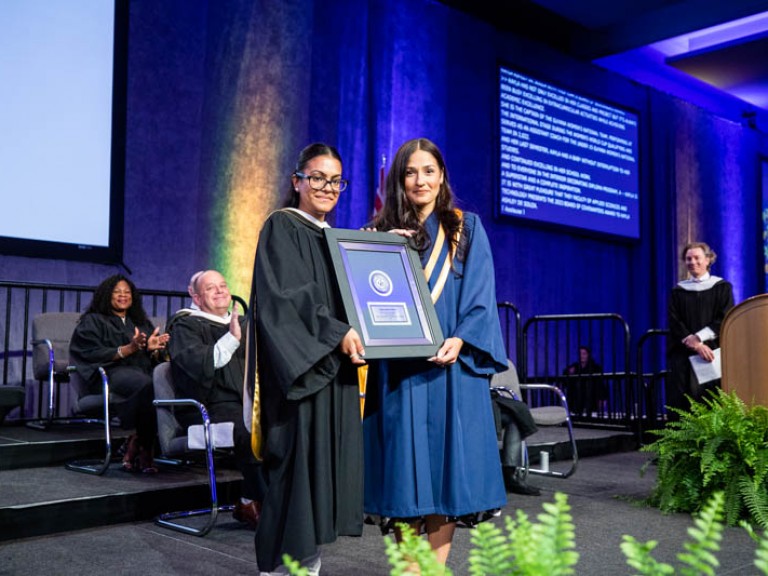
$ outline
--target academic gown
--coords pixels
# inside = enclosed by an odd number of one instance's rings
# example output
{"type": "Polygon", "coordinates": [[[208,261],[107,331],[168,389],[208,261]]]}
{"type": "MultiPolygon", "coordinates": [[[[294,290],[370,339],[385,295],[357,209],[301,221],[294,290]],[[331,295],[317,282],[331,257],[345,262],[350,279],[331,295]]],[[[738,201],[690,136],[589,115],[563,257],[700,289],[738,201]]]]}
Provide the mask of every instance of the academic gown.
{"type": "MultiPolygon", "coordinates": [[[[70,352],[71,362],[77,366],[78,371],[94,393],[101,392],[101,386],[97,374],[99,366],[107,365],[106,370],[108,374],[116,367],[133,367],[147,374],[151,374],[152,362],[146,351],[142,350],[118,360],[114,360],[118,347],[129,345],[134,335],[135,327],[130,317],[123,319],[116,315],[106,315],[94,312],[83,315],[78,322],[70,343],[70,352]]],[[[148,336],[152,334],[154,327],[149,323],[137,327],[148,336]]]]}
{"type": "MultiPolygon", "coordinates": [[[[233,438],[235,455],[244,479],[241,495],[261,502],[265,491],[265,487],[261,467],[252,453],[250,432],[245,427],[243,416],[243,389],[245,346],[241,344],[226,364],[218,368],[214,368],[214,348],[219,339],[229,332],[229,322],[213,320],[198,312],[181,311],[169,322],[168,331],[171,336],[168,344],[174,383],[182,396],[194,398],[205,405],[212,422],[234,422],[233,438]]],[[[198,410],[191,410],[192,414],[182,412],[182,418],[190,423],[200,423],[200,418],[198,410]]],[[[240,318],[241,330],[245,333],[245,318],[240,318]]]]}
{"type": "MultiPolygon", "coordinates": [[[[508,365],[500,328],[496,299],[493,261],[487,237],[478,216],[464,212],[463,234],[468,235],[469,243],[465,261],[456,261],[435,307],[444,337],[460,337],[464,342],[457,362],[444,368],[422,359],[372,361],[369,370],[364,424],[365,452],[365,513],[387,520],[413,518],[435,514],[472,522],[468,517],[483,519],[480,513],[502,508],[506,501],[489,386],[491,374],[506,370],[508,365]]],[[[424,222],[433,245],[439,226],[434,213],[424,222]]],[[[429,283],[432,290],[448,249],[447,239],[441,257],[429,283]]],[[[429,257],[429,250],[421,257],[423,266],[429,257]]]]}
{"type": "Polygon", "coordinates": [[[303,560],[317,553],[317,545],[333,542],[338,535],[360,535],[362,531],[362,431],[356,369],[339,349],[340,342],[349,330],[322,228],[291,211],[281,209],[267,219],[260,234],[256,256],[252,294],[257,333],[262,432],[264,436],[263,467],[268,484],[255,541],[258,565],[261,571],[271,571],[282,562],[282,554],[287,553],[297,560],[303,560]]]}
{"type": "MultiPolygon", "coordinates": [[[[153,361],[146,349],[139,350],[122,358],[115,359],[118,347],[130,345],[136,328],[130,317],[122,318],[113,314],[106,315],[94,312],[85,314],[80,318],[70,341],[70,362],[76,366],[79,374],[87,383],[89,394],[99,394],[103,391],[98,372],[99,366],[103,366],[110,380],[110,393],[123,397],[125,401],[115,406],[123,428],[135,428],[142,442],[147,444],[155,440],[157,425],[153,398],[152,377],[153,361]]],[[[149,336],[155,328],[148,322],[138,326],[139,331],[149,336]]]]}
{"type": "Polygon", "coordinates": [[[709,383],[703,387],[699,386],[692,372],[689,359],[695,353],[682,344],[682,340],[687,336],[708,327],[715,333],[715,339],[705,343],[712,349],[719,348],[719,331],[726,314],[734,305],[732,284],[724,279],[719,279],[711,288],[699,291],[687,290],[679,285],[673,287],[668,309],[669,330],[668,345],[668,363],[670,371],[669,384],[666,388],[667,393],[666,404],[683,409],[688,405],[683,395],[687,394],[696,399],[700,398],[704,391],[719,386],[719,380],[709,383]]]}
{"type": "MultiPolygon", "coordinates": [[[[214,348],[219,339],[229,331],[229,324],[209,320],[203,316],[185,314],[174,317],[169,324],[168,330],[171,335],[168,345],[169,352],[171,357],[174,383],[184,396],[193,398],[208,406],[225,402],[234,402],[242,405],[243,382],[245,349],[242,345],[237,349],[228,363],[217,370],[214,366],[214,348]]],[[[245,327],[245,317],[239,320],[244,333],[245,327]]],[[[242,422],[242,407],[240,411],[242,422]]]]}

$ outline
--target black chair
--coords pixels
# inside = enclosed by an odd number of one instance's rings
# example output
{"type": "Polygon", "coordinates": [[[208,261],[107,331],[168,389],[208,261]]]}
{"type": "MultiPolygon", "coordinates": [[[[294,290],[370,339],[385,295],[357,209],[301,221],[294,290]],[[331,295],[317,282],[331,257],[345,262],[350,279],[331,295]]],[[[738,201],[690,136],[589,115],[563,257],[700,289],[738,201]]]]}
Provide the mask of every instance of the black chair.
{"type": "MultiPolygon", "coordinates": [[[[81,313],[75,312],[54,312],[39,314],[33,318],[32,331],[32,340],[33,350],[32,360],[33,376],[39,383],[38,406],[38,415],[40,419],[28,422],[27,425],[34,428],[45,429],[52,425],[56,419],[59,389],[62,384],[70,381],[69,358],[69,343],[81,313]],[[43,398],[47,398],[46,412],[43,413],[43,398]],[[46,396],[45,391],[46,383],[48,387],[46,396]]],[[[63,421],[71,421],[68,417],[63,421]]]]}
{"type": "Polygon", "coordinates": [[[185,416],[189,417],[190,408],[197,413],[196,421],[201,423],[204,441],[202,445],[207,469],[210,499],[209,506],[202,509],[164,513],[155,518],[156,524],[184,533],[200,536],[206,535],[214,526],[219,512],[228,512],[235,508],[231,505],[219,505],[218,501],[214,450],[221,448],[231,448],[233,444],[231,429],[226,423],[213,424],[204,405],[194,399],[178,397],[172,378],[170,362],[164,362],[155,367],[153,374],[153,382],[158,422],[158,437],[161,454],[155,461],[180,464],[188,461],[201,451],[189,447],[189,428],[180,421],[177,409],[187,409],[185,416]],[[200,528],[178,522],[179,519],[208,515],[206,523],[200,528]],[[229,437],[219,440],[218,430],[229,431],[229,437]]]}
{"type": "Polygon", "coordinates": [[[112,450],[111,425],[110,405],[117,404],[126,400],[117,394],[111,394],[109,390],[109,380],[106,372],[103,367],[98,367],[102,392],[98,394],[89,393],[87,385],[72,366],[70,374],[70,381],[76,392],[78,398],[73,409],[74,413],[84,415],[79,418],[73,418],[68,421],[73,422],[102,424],[104,431],[105,454],[101,460],[78,460],[67,462],[64,466],[69,470],[98,475],[102,475],[108,468],[111,462],[112,450]],[[88,417],[87,414],[97,414],[97,417],[88,417]]]}
{"type": "Polygon", "coordinates": [[[113,451],[111,429],[112,419],[110,407],[125,401],[125,397],[109,392],[109,379],[104,369],[100,366],[99,371],[101,387],[98,393],[92,392],[69,360],[69,344],[77,322],[81,314],[76,312],[39,313],[33,320],[33,374],[40,383],[40,394],[42,398],[45,383],[48,383],[47,410],[45,417],[37,421],[28,422],[28,426],[41,429],[46,429],[53,425],[84,424],[103,425],[105,450],[103,458],[71,461],[64,466],[69,470],[98,475],[104,474],[110,464],[113,451]],[[60,387],[67,382],[76,397],[71,407],[71,416],[60,417],[56,416],[60,387]]]}
{"type": "Polygon", "coordinates": [[[0,385],[0,424],[1,426],[8,414],[16,408],[22,407],[25,401],[26,393],[24,386],[10,385],[0,385]]]}
{"type": "Polygon", "coordinates": [[[539,428],[546,427],[564,428],[567,434],[567,440],[570,446],[571,460],[569,467],[565,471],[552,469],[547,462],[543,462],[543,453],[549,454],[546,448],[551,448],[555,445],[551,443],[536,444],[531,442],[536,436],[530,437],[528,441],[523,441],[524,459],[526,473],[566,478],[575,472],[578,460],[577,448],[566,397],[560,389],[553,385],[537,383],[520,383],[516,367],[512,361],[508,360],[509,370],[492,376],[491,385],[491,390],[524,401],[528,400],[523,394],[537,393],[539,397],[536,406],[530,406],[531,415],[539,428]],[[531,467],[528,456],[529,448],[537,447],[540,457],[540,463],[538,468],[531,467]]]}

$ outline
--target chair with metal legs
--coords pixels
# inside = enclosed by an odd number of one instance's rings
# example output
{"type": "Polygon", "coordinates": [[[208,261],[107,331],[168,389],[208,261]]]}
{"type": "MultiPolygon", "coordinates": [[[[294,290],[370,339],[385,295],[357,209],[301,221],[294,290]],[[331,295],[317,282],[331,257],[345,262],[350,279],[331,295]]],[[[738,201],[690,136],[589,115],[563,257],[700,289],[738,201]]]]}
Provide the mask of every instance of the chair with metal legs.
{"type": "Polygon", "coordinates": [[[76,312],[51,312],[39,314],[32,319],[32,343],[33,349],[32,362],[33,374],[39,385],[38,400],[39,419],[27,422],[27,426],[39,429],[46,429],[55,423],[68,423],[73,421],[68,417],[60,418],[56,416],[59,393],[61,385],[70,381],[69,358],[69,343],[81,313],[76,312]],[[45,413],[43,404],[45,400],[45,413]]]}
{"type": "Polygon", "coordinates": [[[87,386],[74,367],[70,367],[70,381],[78,392],[78,399],[74,408],[74,413],[81,414],[98,413],[100,417],[94,418],[84,417],[70,420],[72,421],[102,424],[104,431],[105,454],[103,458],[98,460],[77,460],[68,462],[64,465],[68,470],[97,475],[103,475],[110,465],[112,454],[111,420],[110,409],[110,404],[116,404],[124,401],[124,398],[114,394],[110,395],[109,386],[109,380],[106,372],[102,366],[98,368],[102,391],[99,395],[86,392],[87,386]]]}
{"type": "Polygon", "coordinates": [[[219,441],[217,431],[226,429],[226,427],[211,423],[207,410],[203,404],[193,399],[178,397],[171,375],[171,362],[164,362],[155,367],[153,374],[153,381],[158,421],[158,438],[162,454],[155,460],[162,462],[172,461],[176,463],[182,463],[190,457],[194,449],[189,448],[189,429],[184,427],[177,417],[176,408],[190,407],[199,413],[204,439],[203,449],[207,470],[210,499],[209,506],[202,509],[170,512],[161,514],[155,518],[156,524],[177,531],[198,536],[204,536],[212,529],[220,512],[231,512],[235,507],[231,505],[219,505],[217,491],[214,449],[233,446],[230,427],[228,439],[219,441]],[[177,520],[202,515],[208,515],[206,523],[200,528],[178,522],[177,520]]]}
{"type": "Polygon", "coordinates": [[[571,456],[569,468],[562,470],[553,469],[545,459],[544,454],[548,457],[549,453],[542,449],[550,446],[523,441],[524,459],[526,473],[565,478],[569,477],[575,472],[578,461],[577,448],[566,397],[560,389],[550,384],[532,383],[520,383],[515,365],[512,361],[508,360],[509,370],[492,376],[491,385],[491,390],[525,401],[524,392],[529,394],[536,393],[540,396],[538,405],[529,408],[537,427],[558,427],[566,429],[571,456]],[[530,467],[529,452],[533,446],[539,448],[540,460],[539,468],[530,467]]]}
{"type": "Polygon", "coordinates": [[[46,414],[40,420],[29,422],[28,426],[45,430],[54,425],[83,424],[94,424],[103,426],[105,449],[104,455],[102,459],[70,461],[65,464],[66,469],[97,475],[103,475],[110,463],[112,454],[112,446],[110,406],[125,401],[123,397],[109,392],[109,379],[103,367],[99,367],[100,391],[93,393],[74,367],[69,364],[69,343],[81,313],[74,312],[39,313],[33,320],[33,373],[40,383],[41,405],[45,381],[48,386],[46,414]],[[71,410],[72,416],[56,416],[60,387],[66,383],[70,385],[76,397],[71,410]]]}

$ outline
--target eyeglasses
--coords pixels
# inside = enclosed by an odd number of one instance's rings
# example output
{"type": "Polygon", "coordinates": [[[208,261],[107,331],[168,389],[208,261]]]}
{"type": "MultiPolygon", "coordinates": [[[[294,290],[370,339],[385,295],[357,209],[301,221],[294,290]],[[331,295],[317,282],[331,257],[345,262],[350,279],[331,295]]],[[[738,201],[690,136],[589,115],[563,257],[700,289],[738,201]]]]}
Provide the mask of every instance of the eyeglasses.
{"type": "Polygon", "coordinates": [[[340,192],[344,191],[348,185],[348,180],[339,178],[335,178],[332,180],[326,179],[325,177],[318,174],[312,174],[308,175],[300,172],[295,172],[294,175],[298,178],[308,180],[310,187],[315,190],[323,190],[330,183],[332,191],[340,192]]]}

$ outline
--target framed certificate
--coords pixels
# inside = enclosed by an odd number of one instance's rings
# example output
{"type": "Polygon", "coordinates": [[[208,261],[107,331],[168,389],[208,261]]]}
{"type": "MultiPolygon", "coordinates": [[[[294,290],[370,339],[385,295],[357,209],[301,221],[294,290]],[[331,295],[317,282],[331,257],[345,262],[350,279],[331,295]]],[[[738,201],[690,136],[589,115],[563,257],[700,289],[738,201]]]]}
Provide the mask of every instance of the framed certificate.
{"type": "Polygon", "coordinates": [[[443,337],[417,251],[408,246],[406,238],[389,233],[327,228],[325,233],[348,320],[362,337],[367,359],[421,357],[428,358],[435,354],[443,342],[443,337]]]}

